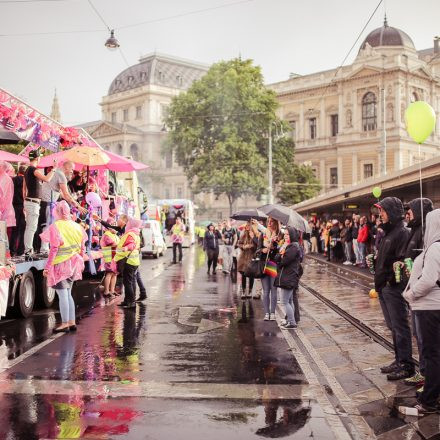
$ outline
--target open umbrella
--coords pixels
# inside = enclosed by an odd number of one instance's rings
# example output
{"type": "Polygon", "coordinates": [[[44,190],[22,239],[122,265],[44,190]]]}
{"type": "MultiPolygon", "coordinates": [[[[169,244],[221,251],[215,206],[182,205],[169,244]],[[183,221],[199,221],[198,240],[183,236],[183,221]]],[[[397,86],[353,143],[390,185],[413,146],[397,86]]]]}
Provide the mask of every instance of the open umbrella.
{"type": "Polygon", "coordinates": [[[104,165],[110,162],[110,158],[105,151],[98,148],[83,146],[77,146],[65,151],[64,158],[69,161],[79,164],[84,165],[89,167],[99,165],[104,165]]]}
{"type": "Polygon", "coordinates": [[[262,211],[258,209],[249,209],[245,210],[239,211],[233,214],[230,218],[236,220],[248,221],[252,219],[260,220],[264,220],[267,219],[267,215],[262,211]]]}
{"type": "Polygon", "coordinates": [[[0,150],[0,161],[11,162],[29,162],[29,160],[27,157],[14,154],[6,151],[0,150]]]}
{"type": "Polygon", "coordinates": [[[306,220],[302,216],[292,209],[288,207],[277,204],[268,204],[258,208],[267,215],[287,226],[290,226],[302,232],[310,232],[310,228],[306,220]]]}

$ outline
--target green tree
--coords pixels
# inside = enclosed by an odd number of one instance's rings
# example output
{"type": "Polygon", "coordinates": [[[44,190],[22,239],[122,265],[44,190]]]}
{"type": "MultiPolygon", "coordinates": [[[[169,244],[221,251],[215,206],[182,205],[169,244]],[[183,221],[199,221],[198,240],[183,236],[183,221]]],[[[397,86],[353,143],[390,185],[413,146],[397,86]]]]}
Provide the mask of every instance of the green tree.
{"type": "Polygon", "coordinates": [[[234,59],[227,62],[223,61],[213,65],[205,76],[194,83],[188,91],[174,98],[165,123],[170,130],[167,147],[173,149],[177,162],[183,167],[195,193],[212,191],[217,197],[224,193],[228,197],[231,213],[235,201],[243,195],[250,194],[260,197],[266,190],[267,150],[263,156],[264,137],[270,122],[276,119],[275,112],[277,105],[274,92],[265,88],[260,68],[253,65],[251,60],[234,59]]]}
{"type": "Polygon", "coordinates": [[[274,182],[276,182],[276,197],[279,202],[288,205],[292,205],[313,197],[317,195],[321,188],[318,180],[315,176],[310,166],[300,165],[294,163],[295,151],[295,146],[293,140],[288,136],[284,136],[274,141],[273,154],[274,182]]]}
{"type": "MultiPolygon", "coordinates": [[[[230,61],[222,61],[213,65],[201,79],[194,82],[187,92],[179,95],[172,100],[165,123],[170,132],[164,151],[173,151],[177,162],[184,170],[194,193],[213,192],[217,197],[223,194],[228,198],[231,214],[236,200],[245,195],[252,195],[258,198],[267,192],[268,146],[268,128],[274,121],[281,125],[274,112],[278,106],[275,93],[265,87],[261,70],[258,66],[254,66],[251,60],[242,60],[238,58],[230,61]]],[[[291,179],[309,177],[302,172],[293,173],[294,146],[290,138],[284,137],[274,143],[274,184],[280,187],[282,200],[288,200],[285,185],[293,183],[291,179]]],[[[304,189],[299,189],[296,198],[304,196],[304,189]]],[[[293,195],[293,188],[288,193],[293,195]]]]}

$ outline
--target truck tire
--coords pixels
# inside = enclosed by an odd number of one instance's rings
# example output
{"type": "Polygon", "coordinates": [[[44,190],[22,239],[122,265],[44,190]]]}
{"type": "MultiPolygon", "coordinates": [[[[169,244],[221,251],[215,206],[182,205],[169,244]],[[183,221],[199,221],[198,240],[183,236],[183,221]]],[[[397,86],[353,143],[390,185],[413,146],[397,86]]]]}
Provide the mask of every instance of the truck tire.
{"type": "Polygon", "coordinates": [[[29,317],[33,310],[35,299],[35,286],[34,277],[32,271],[28,271],[23,274],[21,278],[19,286],[17,290],[14,307],[15,307],[16,314],[24,318],[29,317]]]}
{"type": "Polygon", "coordinates": [[[39,307],[44,308],[51,308],[56,298],[56,293],[55,289],[47,286],[47,278],[42,275],[42,272],[39,272],[36,276],[35,282],[36,286],[36,303],[39,307]]]}

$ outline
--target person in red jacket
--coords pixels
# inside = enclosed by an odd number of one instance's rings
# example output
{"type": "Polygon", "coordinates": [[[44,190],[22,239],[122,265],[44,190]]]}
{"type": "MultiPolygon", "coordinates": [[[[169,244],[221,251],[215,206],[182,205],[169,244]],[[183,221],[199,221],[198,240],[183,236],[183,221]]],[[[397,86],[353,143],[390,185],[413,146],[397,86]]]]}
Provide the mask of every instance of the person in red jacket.
{"type": "Polygon", "coordinates": [[[358,266],[365,268],[366,266],[366,252],[369,236],[369,230],[367,220],[368,219],[364,216],[360,218],[360,223],[358,237],[357,239],[358,243],[360,258],[360,265],[358,266]]]}

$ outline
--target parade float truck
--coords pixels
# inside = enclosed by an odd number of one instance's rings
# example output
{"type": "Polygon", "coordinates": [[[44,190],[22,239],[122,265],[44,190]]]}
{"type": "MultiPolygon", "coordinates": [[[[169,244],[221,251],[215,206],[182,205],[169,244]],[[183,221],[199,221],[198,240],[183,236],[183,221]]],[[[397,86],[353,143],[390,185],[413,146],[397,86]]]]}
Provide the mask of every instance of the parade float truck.
{"type": "Polygon", "coordinates": [[[161,208],[163,219],[166,243],[168,247],[172,247],[171,229],[174,225],[177,217],[180,217],[185,227],[185,234],[183,243],[183,247],[191,247],[195,242],[195,229],[194,206],[193,202],[188,199],[162,199],[157,201],[157,205],[161,208]]]}

